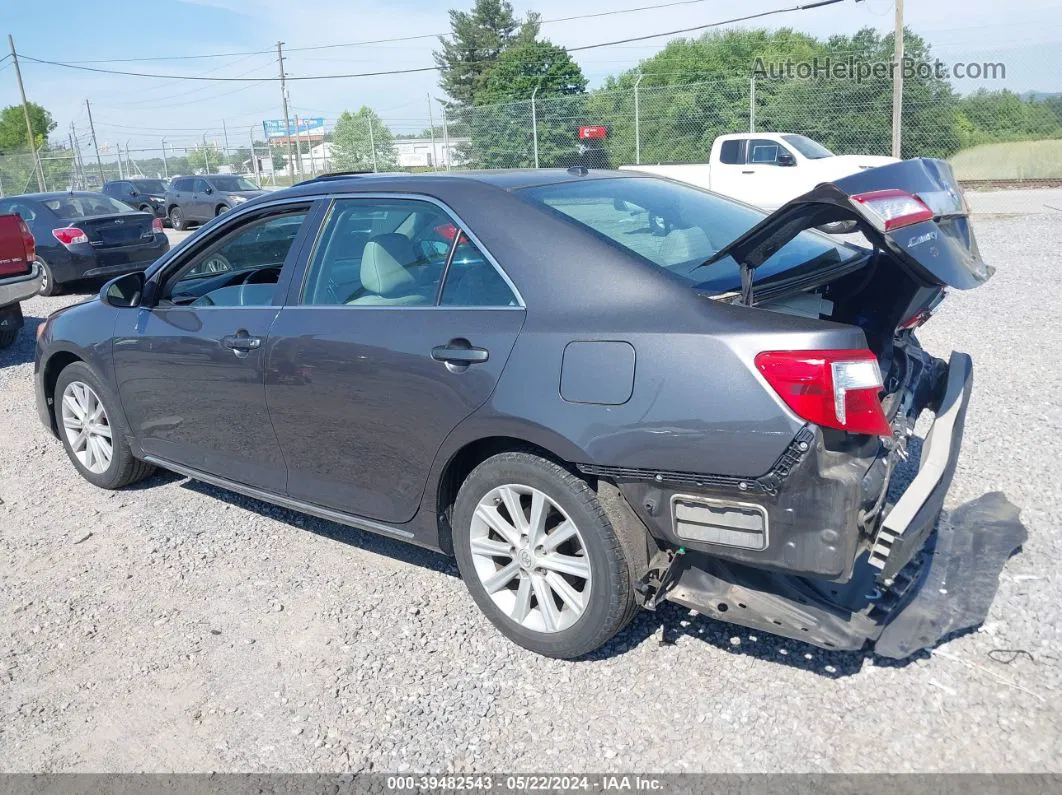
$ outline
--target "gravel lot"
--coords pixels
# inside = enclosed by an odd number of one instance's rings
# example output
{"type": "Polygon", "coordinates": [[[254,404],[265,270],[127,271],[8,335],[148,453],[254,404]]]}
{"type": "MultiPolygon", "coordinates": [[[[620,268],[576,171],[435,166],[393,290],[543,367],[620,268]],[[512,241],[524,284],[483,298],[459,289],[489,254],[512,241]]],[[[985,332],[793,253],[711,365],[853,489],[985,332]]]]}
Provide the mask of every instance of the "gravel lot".
{"type": "Polygon", "coordinates": [[[996,489],[1020,507],[1030,536],[1023,552],[1009,562],[986,627],[903,665],[860,654],[830,653],[664,608],[656,615],[646,613],[593,660],[570,664],[532,656],[502,638],[476,610],[449,559],[353,530],[286,511],[164,473],[119,494],[97,490],[77,476],[60,446],[37,422],[31,383],[34,329],[42,317],[77,297],[31,300],[22,339],[0,358],[0,771],[573,771],[1062,771],[1062,574],[1062,479],[1056,458],[1062,448],[1062,278],[1057,267],[1062,235],[1057,215],[983,219],[977,227],[984,257],[1000,269],[988,287],[952,296],[921,337],[938,356],[957,346],[974,355],[978,379],[949,510],[996,489]],[[1026,649],[1007,665],[994,649],[1026,649]],[[676,642],[659,644],[661,622],[676,642]]]}

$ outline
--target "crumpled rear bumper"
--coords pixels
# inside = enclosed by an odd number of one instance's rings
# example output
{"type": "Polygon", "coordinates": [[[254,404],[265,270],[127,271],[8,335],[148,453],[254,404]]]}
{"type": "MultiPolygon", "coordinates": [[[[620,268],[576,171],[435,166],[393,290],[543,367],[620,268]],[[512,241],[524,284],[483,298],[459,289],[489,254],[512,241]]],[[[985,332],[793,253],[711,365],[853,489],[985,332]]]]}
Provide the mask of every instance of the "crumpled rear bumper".
{"type": "Polygon", "coordinates": [[[761,569],[690,551],[681,556],[666,591],[667,599],[716,618],[836,650],[859,650],[871,645],[883,656],[901,658],[934,645],[949,635],[978,626],[988,613],[1004,563],[1027,538],[1016,508],[1000,493],[990,493],[958,509],[946,521],[937,523],[957,463],[972,381],[972,366],[968,355],[954,352],[934,423],[923,445],[919,472],[886,516],[869,549],[856,560],[850,579],[840,582],[761,569]]]}

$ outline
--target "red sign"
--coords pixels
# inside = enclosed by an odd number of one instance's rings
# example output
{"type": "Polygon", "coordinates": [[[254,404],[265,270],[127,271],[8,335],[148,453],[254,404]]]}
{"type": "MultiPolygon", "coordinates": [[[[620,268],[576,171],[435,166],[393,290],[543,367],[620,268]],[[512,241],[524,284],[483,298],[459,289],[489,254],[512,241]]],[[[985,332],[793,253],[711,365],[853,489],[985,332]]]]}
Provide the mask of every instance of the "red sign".
{"type": "Polygon", "coordinates": [[[579,126],[579,139],[603,139],[608,137],[608,127],[603,125],[595,125],[591,126],[579,126]]]}

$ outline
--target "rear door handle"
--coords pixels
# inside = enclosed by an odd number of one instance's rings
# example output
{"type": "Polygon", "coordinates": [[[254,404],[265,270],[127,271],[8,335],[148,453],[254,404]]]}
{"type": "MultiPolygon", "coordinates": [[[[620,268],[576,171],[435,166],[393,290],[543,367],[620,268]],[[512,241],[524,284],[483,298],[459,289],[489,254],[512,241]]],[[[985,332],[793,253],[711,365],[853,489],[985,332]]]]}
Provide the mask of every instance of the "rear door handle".
{"type": "Polygon", "coordinates": [[[486,349],[470,346],[466,347],[449,343],[451,344],[434,347],[431,352],[431,356],[434,360],[451,364],[465,365],[486,362],[489,358],[489,353],[486,349]]]}
{"type": "Polygon", "coordinates": [[[740,173],[748,175],[749,174],[753,174],[756,172],[753,170],[744,170],[740,173]]]}

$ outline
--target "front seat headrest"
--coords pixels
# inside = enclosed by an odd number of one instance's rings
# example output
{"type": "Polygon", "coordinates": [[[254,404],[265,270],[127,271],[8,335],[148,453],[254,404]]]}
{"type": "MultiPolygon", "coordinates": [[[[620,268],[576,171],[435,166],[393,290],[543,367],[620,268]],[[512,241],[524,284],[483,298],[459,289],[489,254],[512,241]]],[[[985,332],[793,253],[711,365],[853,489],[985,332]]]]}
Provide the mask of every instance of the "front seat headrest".
{"type": "Polygon", "coordinates": [[[415,279],[406,268],[417,260],[412,242],[403,235],[396,233],[388,233],[373,237],[366,243],[362,256],[360,274],[362,285],[366,291],[380,295],[391,295],[402,291],[415,285],[415,279]]]}

